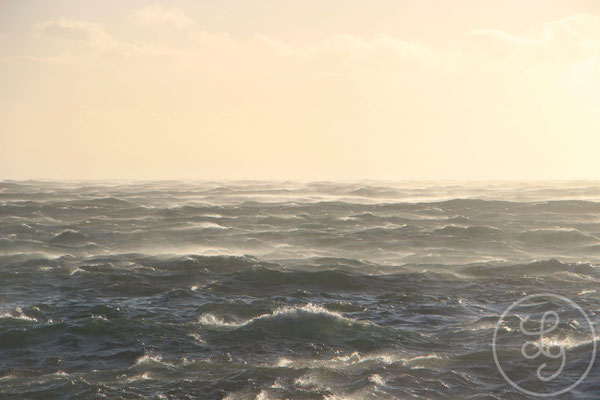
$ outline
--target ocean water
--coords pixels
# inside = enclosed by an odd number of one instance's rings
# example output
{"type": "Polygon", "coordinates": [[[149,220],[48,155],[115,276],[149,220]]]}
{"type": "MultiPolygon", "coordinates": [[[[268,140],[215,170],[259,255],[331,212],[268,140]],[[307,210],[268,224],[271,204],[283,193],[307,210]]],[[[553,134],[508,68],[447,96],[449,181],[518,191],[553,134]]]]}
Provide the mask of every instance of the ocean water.
{"type": "MultiPolygon", "coordinates": [[[[502,376],[494,359],[493,334],[502,314],[514,302],[530,294],[551,293],[573,300],[596,325],[600,306],[600,182],[513,183],[335,182],[75,182],[4,181],[0,183],[0,399],[526,399],[534,396],[516,389],[502,376]]],[[[524,389],[547,394],[564,387],[579,373],[583,373],[594,351],[595,335],[587,338],[582,317],[557,299],[546,298],[524,304],[532,316],[555,309],[568,324],[554,331],[553,344],[568,353],[566,373],[548,383],[539,379],[520,351],[523,340],[508,326],[498,329],[498,358],[506,375],[524,389]]],[[[593,363],[585,380],[557,398],[594,399],[600,398],[600,369],[593,363]]]]}

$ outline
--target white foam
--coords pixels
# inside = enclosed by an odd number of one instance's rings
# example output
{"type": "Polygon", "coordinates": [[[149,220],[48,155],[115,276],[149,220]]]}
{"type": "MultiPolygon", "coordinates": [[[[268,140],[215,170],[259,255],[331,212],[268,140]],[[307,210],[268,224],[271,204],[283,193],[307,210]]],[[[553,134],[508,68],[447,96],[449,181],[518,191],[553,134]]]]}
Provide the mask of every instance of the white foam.
{"type": "Polygon", "coordinates": [[[318,381],[312,374],[306,374],[295,379],[294,384],[301,387],[308,387],[317,386],[319,382],[318,381]]]}
{"type": "Polygon", "coordinates": [[[68,274],[72,276],[73,275],[77,273],[84,273],[89,271],[87,271],[82,269],[78,267],[74,269],[68,274]]]}
{"type": "Polygon", "coordinates": [[[199,344],[205,344],[205,342],[199,334],[195,333],[192,333],[187,335],[194,339],[195,342],[199,344]]]}
{"type": "Polygon", "coordinates": [[[269,400],[270,398],[266,392],[267,391],[262,390],[256,397],[256,400],[269,400]]]}
{"type": "Polygon", "coordinates": [[[142,374],[133,376],[129,378],[127,378],[127,382],[133,382],[143,380],[151,380],[152,378],[147,371],[142,374]]]}
{"type": "Polygon", "coordinates": [[[204,325],[224,327],[238,327],[244,325],[245,323],[226,322],[221,318],[217,317],[211,313],[207,313],[200,316],[198,323],[204,325]]]}
{"type": "Polygon", "coordinates": [[[194,223],[190,224],[190,226],[186,228],[178,228],[174,230],[181,231],[195,229],[212,229],[227,230],[230,228],[211,222],[201,222],[197,223],[194,223]]]}
{"type": "Polygon", "coordinates": [[[409,364],[418,361],[435,359],[442,360],[443,358],[435,354],[431,353],[431,354],[417,356],[410,358],[401,360],[403,361],[407,364],[409,364]]]}
{"type": "Polygon", "coordinates": [[[284,389],[284,386],[280,379],[281,378],[277,378],[273,384],[272,383],[271,388],[278,389],[284,389]]]}
{"type": "Polygon", "coordinates": [[[134,365],[139,365],[151,363],[161,363],[162,359],[162,356],[158,355],[150,355],[144,354],[144,355],[140,357],[139,356],[134,365]]]}
{"type": "Polygon", "coordinates": [[[537,346],[562,347],[566,349],[572,349],[578,347],[587,345],[591,345],[593,341],[597,341],[600,337],[599,335],[593,338],[589,337],[583,338],[576,338],[572,336],[567,336],[562,338],[550,337],[544,337],[540,340],[534,342],[537,346]]]}
{"type": "Polygon", "coordinates": [[[278,308],[269,314],[264,314],[250,319],[243,322],[226,322],[221,318],[209,313],[204,314],[199,318],[198,322],[203,325],[217,326],[222,327],[238,327],[245,326],[256,321],[275,318],[283,316],[296,316],[305,313],[319,315],[325,315],[351,323],[359,323],[368,325],[372,325],[372,322],[362,321],[358,321],[344,316],[340,313],[328,310],[321,306],[310,303],[303,306],[292,307],[286,306],[278,308]]]}
{"type": "Polygon", "coordinates": [[[372,362],[385,365],[390,365],[396,363],[400,363],[407,365],[427,360],[442,360],[443,358],[433,353],[409,357],[398,354],[383,353],[365,354],[361,354],[357,352],[326,359],[319,360],[317,359],[291,360],[287,358],[279,358],[275,364],[276,367],[292,368],[296,369],[311,368],[343,369],[358,364],[372,362]]]}
{"type": "Polygon", "coordinates": [[[385,380],[378,374],[374,374],[368,377],[369,381],[379,386],[384,386],[385,384],[385,380]]]}
{"type": "Polygon", "coordinates": [[[14,311],[12,312],[6,312],[2,314],[0,314],[0,318],[7,318],[23,320],[25,321],[38,322],[38,319],[25,315],[22,310],[21,307],[16,307],[14,311]]]}
{"type": "Polygon", "coordinates": [[[594,290],[583,290],[577,294],[579,295],[577,296],[580,296],[588,294],[596,293],[598,291],[594,290]]]}

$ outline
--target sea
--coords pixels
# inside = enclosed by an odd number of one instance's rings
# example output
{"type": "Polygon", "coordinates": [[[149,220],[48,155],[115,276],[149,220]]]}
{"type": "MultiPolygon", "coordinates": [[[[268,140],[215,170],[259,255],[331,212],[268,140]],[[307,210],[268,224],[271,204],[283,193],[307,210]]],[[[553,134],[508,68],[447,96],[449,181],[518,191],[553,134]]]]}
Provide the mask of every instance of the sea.
{"type": "Polygon", "coordinates": [[[0,180],[0,399],[533,399],[542,396],[564,399],[600,399],[600,367],[594,362],[600,306],[600,181],[531,182],[323,181],[24,181],[0,180]]]}

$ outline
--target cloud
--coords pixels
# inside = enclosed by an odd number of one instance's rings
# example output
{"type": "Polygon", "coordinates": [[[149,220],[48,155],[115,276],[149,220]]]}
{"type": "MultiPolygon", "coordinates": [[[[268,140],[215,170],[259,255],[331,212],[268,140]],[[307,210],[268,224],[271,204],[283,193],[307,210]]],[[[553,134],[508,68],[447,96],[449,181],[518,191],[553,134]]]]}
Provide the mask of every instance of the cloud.
{"type": "Polygon", "coordinates": [[[21,56],[20,59],[57,64],[98,64],[121,65],[138,64],[159,65],[173,61],[180,61],[184,54],[180,51],[160,45],[152,45],[145,43],[138,43],[119,40],[108,34],[102,25],[90,22],[61,19],[62,20],[49,20],[36,26],[37,32],[46,37],[67,39],[71,41],[82,42],[86,44],[85,51],[81,52],[68,52],[64,55],[56,57],[21,56]]]}
{"type": "Polygon", "coordinates": [[[583,44],[590,44],[597,47],[600,42],[600,17],[588,14],[579,14],[577,15],[569,16],[562,19],[560,22],[566,26],[570,33],[579,37],[583,44]]]}
{"type": "Polygon", "coordinates": [[[37,32],[48,37],[53,37],[84,41],[95,47],[109,47],[114,45],[114,41],[109,34],[106,33],[103,27],[99,24],[94,23],[62,19],[60,20],[50,20],[39,24],[36,28],[37,32]]]}
{"type": "MultiPolygon", "coordinates": [[[[212,67],[216,72],[224,65],[238,65],[242,63],[266,70],[289,67],[290,63],[309,63],[319,73],[335,75],[354,75],[356,71],[364,73],[399,70],[433,69],[452,74],[460,69],[476,67],[492,67],[488,62],[489,57],[504,58],[509,62],[554,65],[585,59],[591,55],[600,55],[600,18],[585,14],[570,16],[542,25],[538,31],[527,35],[509,33],[501,30],[487,29],[474,30],[455,44],[440,48],[433,48],[424,43],[383,34],[369,37],[347,34],[334,34],[311,44],[301,45],[288,43],[264,34],[258,34],[245,38],[234,38],[223,32],[210,32],[197,29],[192,22],[181,10],[152,5],[139,10],[136,15],[141,22],[180,27],[189,27],[186,31],[188,39],[169,46],[150,42],[120,40],[109,35],[102,25],[86,21],[50,20],[38,25],[37,31],[47,37],[60,37],[87,43],[87,50],[76,52],[62,52],[73,57],[68,61],[115,65],[142,65],[149,68],[168,63],[179,63],[179,68],[212,67]]],[[[36,55],[28,55],[31,60],[36,55]]]]}
{"type": "Polygon", "coordinates": [[[181,10],[176,8],[166,7],[159,5],[149,5],[135,12],[134,15],[138,22],[145,24],[152,24],[167,25],[179,28],[185,28],[193,25],[193,21],[181,10]]]}
{"type": "Polygon", "coordinates": [[[379,35],[372,38],[363,38],[346,34],[339,34],[331,36],[325,40],[323,48],[330,51],[357,53],[370,53],[378,51],[388,51],[404,58],[425,58],[432,56],[432,50],[426,46],[420,43],[407,41],[393,37],[389,35],[379,35]]]}
{"type": "Polygon", "coordinates": [[[565,17],[561,20],[545,23],[541,32],[536,36],[526,36],[511,34],[500,30],[488,29],[481,29],[472,31],[467,39],[463,48],[480,51],[495,56],[512,56],[516,55],[534,57],[540,59],[559,61],[565,59],[572,59],[586,57],[600,48],[600,18],[586,14],[565,17]]]}
{"type": "MultiPolygon", "coordinates": [[[[389,171],[420,170],[425,177],[434,170],[471,171],[474,167],[460,161],[473,156],[482,165],[503,165],[505,158],[487,159],[487,148],[498,148],[498,154],[513,154],[512,159],[533,159],[526,149],[539,149],[538,143],[552,143],[538,152],[540,166],[555,149],[567,148],[575,154],[580,143],[588,143],[572,164],[593,158],[592,150],[600,140],[582,140],[598,131],[599,57],[578,58],[596,51],[598,20],[589,16],[574,16],[540,25],[528,33],[486,29],[475,31],[446,46],[390,35],[337,34],[310,41],[286,41],[279,37],[262,34],[246,36],[202,30],[196,25],[178,24],[187,28],[174,31],[173,24],[150,13],[146,16],[154,31],[131,32],[136,26],[113,31],[92,21],[52,20],[38,25],[38,42],[12,51],[26,52],[17,62],[39,62],[38,69],[45,74],[30,74],[31,68],[10,67],[11,79],[20,79],[14,100],[25,103],[24,114],[0,107],[15,140],[27,137],[39,139],[53,159],[68,152],[53,143],[76,143],[76,147],[101,158],[80,156],[80,161],[95,165],[110,165],[112,175],[126,169],[126,164],[107,161],[135,159],[140,171],[156,165],[157,156],[166,164],[182,165],[181,171],[206,170],[263,159],[256,171],[271,171],[273,161],[284,166],[281,175],[306,170],[306,159],[316,157],[312,165],[332,163],[331,154],[341,154],[333,163],[347,174],[363,174],[370,163],[386,177],[389,171]],[[209,148],[206,157],[198,157],[198,151],[209,148]]],[[[24,138],[19,148],[32,147],[24,138]]],[[[518,175],[519,168],[505,170],[518,175]]]]}

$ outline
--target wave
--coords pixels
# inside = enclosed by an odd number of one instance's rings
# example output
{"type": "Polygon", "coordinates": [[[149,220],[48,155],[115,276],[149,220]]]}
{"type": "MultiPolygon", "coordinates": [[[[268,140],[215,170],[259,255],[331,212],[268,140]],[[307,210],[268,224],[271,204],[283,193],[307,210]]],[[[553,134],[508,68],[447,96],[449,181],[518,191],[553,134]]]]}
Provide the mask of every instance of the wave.
{"type": "Polygon", "coordinates": [[[441,236],[462,237],[474,239],[479,239],[500,238],[504,233],[501,229],[485,226],[470,226],[466,227],[460,226],[450,225],[439,229],[436,229],[431,232],[432,235],[441,236]]]}
{"type": "Polygon", "coordinates": [[[10,312],[1,313],[0,315],[0,319],[9,319],[20,320],[30,322],[38,322],[38,319],[36,317],[25,314],[21,308],[22,307],[16,307],[14,311],[10,312]]]}
{"type": "Polygon", "coordinates": [[[461,215],[458,215],[454,217],[448,219],[448,223],[449,222],[453,224],[468,224],[472,223],[472,219],[461,215]]]}
{"type": "Polygon", "coordinates": [[[349,354],[340,355],[332,358],[318,359],[313,358],[292,360],[284,357],[280,358],[276,361],[275,366],[295,369],[316,368],[339,369],[354,369],[359,365],[366,369],[370,369],[376,366],[382,366],[387,367],[396,364],[413,367],[423,367],[427,365],[439,363],[445,358],[435,353],[419,354],[410,354],[394,349],[388,349],[388,352],[372,353],[365,354],[358,352],[353,352],[349,354]]]}
{"type": "MultiPolygon", "coordinates": [[[[119,398],[331,398],[505,398],[510,388],[495,368],[490,345],[497,320],[506,307],[526,294],[547,291],[570,297],[595,319],[600,268],[600,184],[522,185],[499,183],[479,187],[463,184],[357,182],[353,183],[185,182],[36,182],[0,183],[0,339],[2,395],[12,398],[119,398]]],[[[576,312],[562,308],[565,318],[551,344],[564,346],[577,364],[587,358],[592,339],[585,336],[576,312]]],[[[511,373],[522,374],[520,345],[501,349],[511,373]]],[[[559,301],[548,300],[525,306],[535,314],[560,307],[559,301]]],[[[593,379],[582,382],[575,395],[596,393],[593,379]]],[[[509,324],[498,333],[509,342],[518,332],[509,324]]],[[[518,327],[519,317],[506,319],[518,327]]]]}
{"type": "Polygon", "coordinates": [[[66,230],[56,235],[47,242],[54,244],[66,245],[69,246],[69,245],[80,246],[85,245],[90,243],[89,237],[82,233],[72,230],[66,230]]]}
{"type": "Polygon", "coordinates": [[[321,306],[310,303],[302,306],[286,306],[277,308],[271,313],[262,315],[243,321],[226,321],[222,318],[209,313],[201,315],[198,320],[198,324],[215,329],[221,329],[238,331],[241,335],[252,335],[257,334],[264,338],[272,338],[276,337],[309,339],[314,338],[337,338],[344,341],[362,338],[366,340],[384,339],[388,331],[372,322],[353,319],[336,312],[331,311],[321,306]]]}
{"type": "Polygon", "coordinates": [[[292,322],[301,322],[305,320],[310,320],[319,319],[347,325],[358,324],[365,324],[370,325],[370,323],[357,321],[346,317],[337,312],[330,311],[321,306],[309,303],[305,305],[296,307],[281,307],[276,309],[271,313],[258,316],[242,322],[226,322],[221,319],[211,314],[206,314],[200,317],[198,322],[201,324],[222,327],[233,327],[237,328],[247,326],[275,323],[278,324],[292,322]]]}
{"type": "Polygon", "coordinates": [[[95,197],[97,198],[83,199],[78,199],[54,203],[55,206],[62,207],[84,208],[88,207],[97,208],[101,207],[104,208],[110,208],[131,207],[135,205],[133,202],[122,199],[115,197],[95,197]]]}
{"type": "Polygon", "coordinates": [[[482,265],[470,266],[462,268],[460,272],[476,275],[494,275],[533,276],[554,275],[560,273],[568,273],[578,275],[586,279],[600,275],[600,269],[588,263],[564,263],[556,259],[535,261],[531,263],[503,266],[486,266],[482,265]]]}
{"type": "Polygon", "coordinates": [[[526,243],[540,246],[571,245],[579,244],[582,245],[587,245],[600,242],[600,237],[583,233],[575,229],[540,229],[526,232],[520,234],[520,240],[526,243]]]}
{"type": "Polygon", "coordinates": [[[365,275],[361,275],[337,269],[331,270],[307,271],[298,270],[284,271],[253,265],[254,266],[228,276],[226,281],[222,281],[222,285],[229,287],[234,287],[240,284],[254,288],[263,288],[269,291],[279,290],[287,288],[302,288],[308,290],[329,290],[352,291],[369,288],[374,289],[377,284],[376,278],[365,275]]]}

